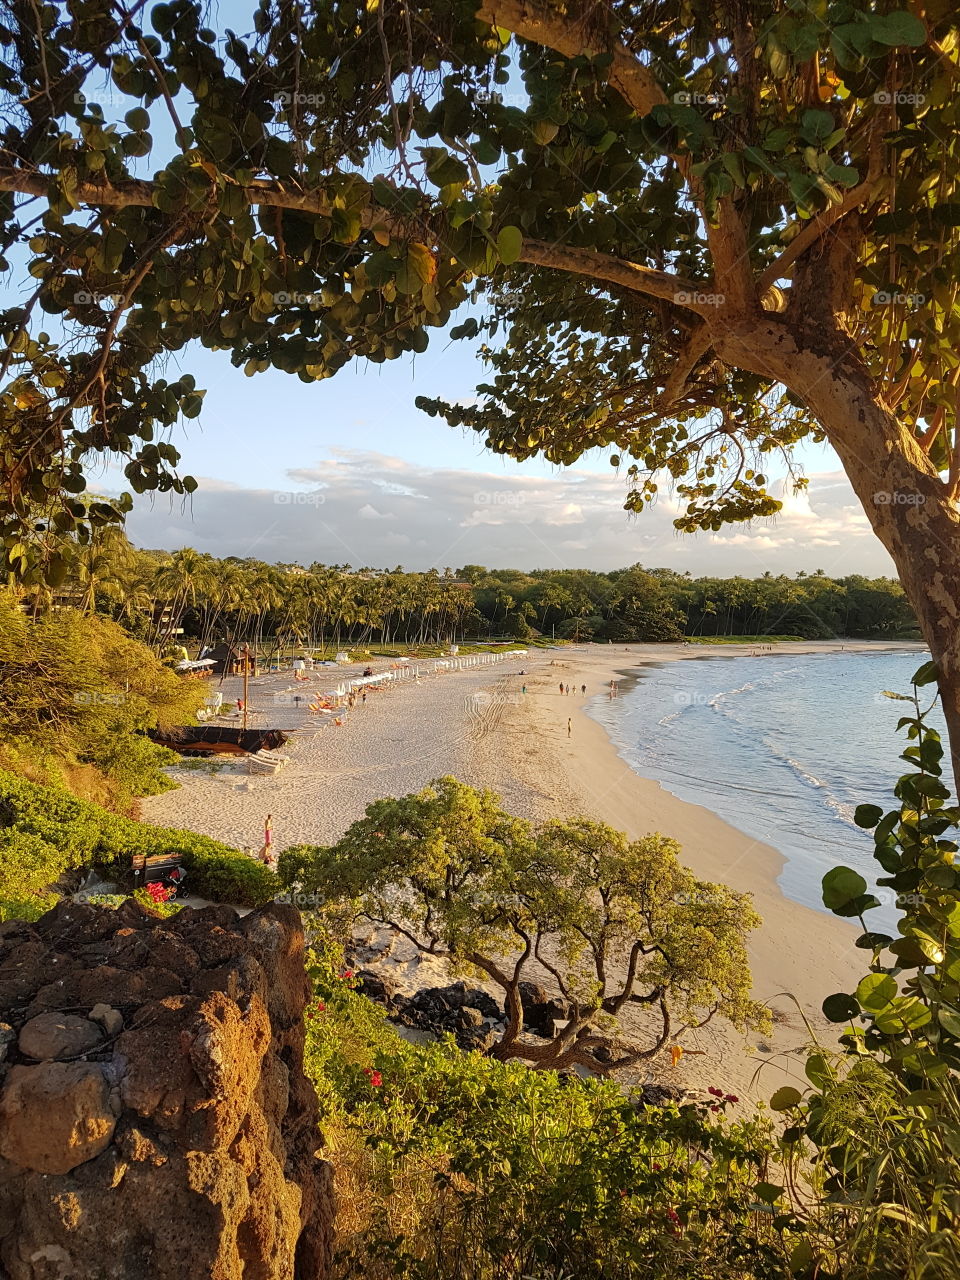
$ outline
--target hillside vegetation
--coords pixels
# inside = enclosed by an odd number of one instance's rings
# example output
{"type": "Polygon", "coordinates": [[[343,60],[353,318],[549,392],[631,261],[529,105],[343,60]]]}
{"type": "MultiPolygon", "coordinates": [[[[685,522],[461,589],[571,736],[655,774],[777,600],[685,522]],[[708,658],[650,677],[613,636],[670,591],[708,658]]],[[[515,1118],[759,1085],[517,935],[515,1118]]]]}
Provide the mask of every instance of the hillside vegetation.
{"type": "Polygon", "coordinates": [[[77,794],[121,810],[129,809],[137,796],[156,793],[172,785],[161,770],[175,758],[149,741],[143,731],[150,727],[191,723],[205,693],[198,684],[185,682],[159,660],[149,647],[131,637],[116,621],[67,609],[48,612],[30,619],[8,593],[0,592],[0,765],[34,781],[67,787],[77,794]]]}

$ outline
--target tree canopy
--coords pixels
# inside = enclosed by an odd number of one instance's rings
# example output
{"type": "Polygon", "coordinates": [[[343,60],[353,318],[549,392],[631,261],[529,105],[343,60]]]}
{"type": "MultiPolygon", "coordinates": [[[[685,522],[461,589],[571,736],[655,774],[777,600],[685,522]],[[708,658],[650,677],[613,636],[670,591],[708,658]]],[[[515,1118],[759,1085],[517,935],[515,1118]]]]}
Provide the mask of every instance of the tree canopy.
{"type": "Polygon", "coordinates": [[[681,866],[676,842],[656,833],[631,842],[623,833],[585,818],[534,826],[505,812],[494,794],[445,776],[416,794],[374,802],[331,849],[297,846],[282,854],[280,877],[332,905],[354,902],[357,914],[400,932],[422,951],[480,972],[504,992],[506,1029],[490,1053],[502,1060],[519,1058],[554,1069],[578,1064],[603,1071],[654,1057],[669,1043],[719,1014],[740,1027],[763,1025],[764,1010],[751,999],[745,937],[761,923],[748,895],[702,881],[681,866]],[[524,1040],[520,983],[546,972],[570,1014],[544,1045],[524,1040]],[[650,1026],[626,1036],[616,1025],[622,1014],[639,1009],[652,1011],[650,1026]],[[600,1046],[610,1051],[605,1059],[594,1053],[600,1046]]]}
{"type": "Polygon", "coordinates": [[[469,315],[453,334],[485,333],[490,373],[477,406],[423,405],[479,432],[494,450],[568,463],[593,446],[611,445],[629,480],[628,506],[639,511],[667,477],[686,504],[678,523],[687,530],[775,512],[767,459],[807,435],[830,440],[898,570],[938,662],[955,752],[960,743],[960,555],[957,550],[958,432],[957,20],[946,0],[908,11],[882,1],[739,0],[723,9],[691,0],[599,6],[511,0],[445,0],[411,7],[400,0],[259,2],[247,31],[209,28],[198,0],[125,7],[117,0],[39,5],[7,0],[4,21],[3,245],[14,268],[25,262],[31,292],[0,315],[3,535],[16,572],[57,572],[56,533],[111,518],[109,503],[81,504],[85,458],[119,452],[132,490],[189,491],[168,428],[202,412],[202,394],[189,373],[160,378],[158,360],[197,341],[224,352],[250,375],[273,366],[309,381],[327,378],[356,356],[379,362],[418,350],[471,298],[494,306],[469,315]]]}

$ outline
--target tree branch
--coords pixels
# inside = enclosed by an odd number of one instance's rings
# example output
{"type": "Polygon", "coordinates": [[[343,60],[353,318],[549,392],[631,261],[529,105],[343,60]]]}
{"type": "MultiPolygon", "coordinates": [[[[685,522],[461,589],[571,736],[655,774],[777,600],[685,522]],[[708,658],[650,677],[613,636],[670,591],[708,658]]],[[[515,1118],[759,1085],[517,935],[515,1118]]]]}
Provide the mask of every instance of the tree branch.
{"type": "Polygon", "coordinates": [[[721,306],[711,282],[698,282],[666,272],[655,270],[612,255],[603,254],[591,249],[552,245],[541,241],[524,239],[520,260],[529,264],[553,268],[618,284],[632,291],[667,300],[705,316],[719,312],[721,306]]]}
{"type": "Polygon", "coordinates": [[[710,328],[705,324],[699,324],[690,336],[685,347],[681,351],[667,379],[659,399],[659,407],[665,410],[672,406],[680,396],[684,389],[688,379],[699,361],[712,346],[713,338],[710,328]]]}
{"type": "Polygon", "coordinates": [[[565,57],[571,58],[590,53],[610,52],[613,56],[609,77],[610,83],[639,115],[646,115],[657,105],[667,103],[668,99],[652,72],[624,45],[615,43],[608,49],[590,48],[583,30],[570,18],[549,7],[526,0],[482,0],[476,16],[492,26],[511,31],[523,39],[554,50],[565,57]]]}
{"type": "MultiPolygon", "coordinates": [[[[534,240],[524,240],[520,261],[617,283],[635,292],[668,300],[702,315],[709,315],[719,310],[711,284],[697,282],[588,249],[564,247],[534,240]]],[[[117,183],[85,181],[78,184],[74,194],[79,203],[93,207],[119,209],[134,207],[153,208],[155,184],[139,180],[125,180],[117,183]]],[[[329,216],[332,206],[324,191],[287,191],[282,185],[258,182],[241,187],[248,204],[329,216]]],[[[415,233],[437,240],[424,219],[396,219],[378,206],[370,204],[360,213],[361,227],[383,226],[401,238],[415,233]]],[[[0,166],[0,190],[42,197],[48,196],[51,177],[40,172],[0,166]]]]}
{"type": "Polygon", "coordinates": [[[761,296],[779,279],[785,275],[796,259],[823,237],[838,220],[862,205],[875,190],[875,182],[868,180],[849,191],[839,204],[832,205],[815,218],[806,223],[779,257],[763,271],[758,281],[758,291],[761,296]]]}

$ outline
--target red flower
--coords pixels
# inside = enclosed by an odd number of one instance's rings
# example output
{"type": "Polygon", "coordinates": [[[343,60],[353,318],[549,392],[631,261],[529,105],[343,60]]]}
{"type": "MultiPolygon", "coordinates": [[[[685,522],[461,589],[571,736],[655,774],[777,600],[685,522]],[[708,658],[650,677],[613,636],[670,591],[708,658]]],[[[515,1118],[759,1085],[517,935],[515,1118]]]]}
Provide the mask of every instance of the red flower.
{"type": "Polygon", "coordinates": [[[738,1102],[739,1100],[738,1096],[730,1094],[725,1096],[725,1101],[734,1104],[738,1102]]]}
{"type": "Polygon", "coordinates": [[[662,1166],[658,1163],[654,1162],[652,1165],[652,1169],[655,1171],[661,1171],[662,1166]]]}
{"type": "Polygon", "coordinates": [[[317,1010],[321,1012],[325,1011],[325,1003],[322,1001],[317,1001],[316,1006],[317,1010]]]}
{"type": "Polygon", "coordinates": [[[346,981],[352,979],[354,975],[353,971],[349,969],[346,969],[341,976],[343,980],[346,981]]]}
{"type": "Polygon", "coordinates": [[[709,1087],[707,1091],[712,1096],[719,1098],[723,1098],[723,1091],[715,1087],[709,1087]]]}
{"type": "Polygon", "coordinates": [[[374,1087],[378,1087],[382,1085],[382,1076],[379,1071],[364,1067],[363,1072],[368,1078],[369,1083],[374,1087]]]}

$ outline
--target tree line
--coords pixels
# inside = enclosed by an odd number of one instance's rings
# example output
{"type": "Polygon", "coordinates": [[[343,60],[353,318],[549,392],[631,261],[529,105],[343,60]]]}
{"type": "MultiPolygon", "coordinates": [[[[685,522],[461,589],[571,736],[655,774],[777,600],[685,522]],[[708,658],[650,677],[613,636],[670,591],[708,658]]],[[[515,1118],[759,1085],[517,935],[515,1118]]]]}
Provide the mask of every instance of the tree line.
{"type": "Polygon", "coordinates": [[[916,618],[898,581],[854,575],[832,579],[823,572],[718,578],[636,565],[607,572],[582,569],[546,570],[488,569],[477,564],[420,572],[341,565],[270,563],[250,558],[218,558],[188,547],[171,552],[136,549],[115,526],[95,530],[85,542],[70,541],[65,578],[60,586],[22,590],[23,603],[37,616],[63,605],[111,617],[133,634],[161,649],[182,640],[199,650],[227,639],[280,650],[301,646],[317,648],[374,644],[431,645],[500,638],[530,639],[535,636],[578,641],[668,641],[731,636],[864,637],[904,637],[918,634],[916,618]]]}

